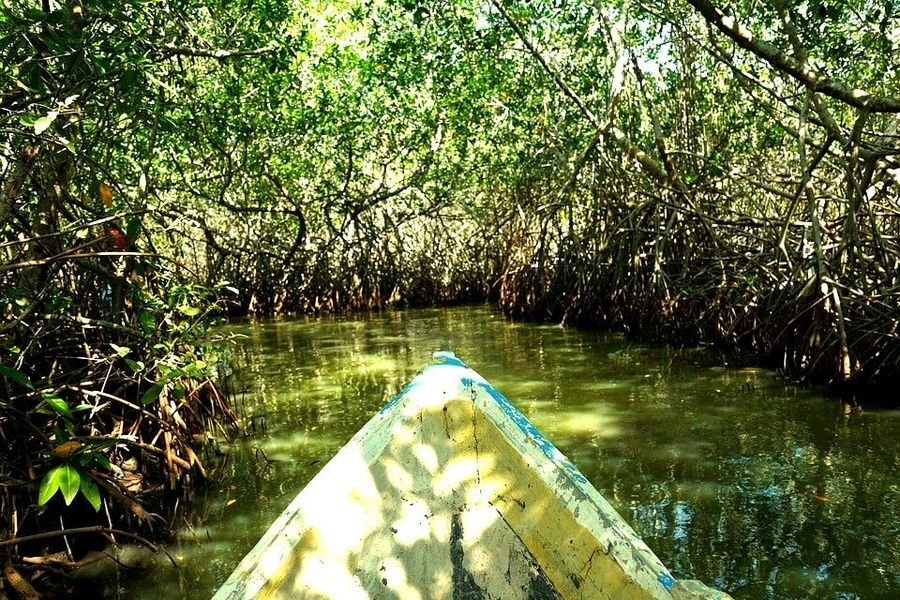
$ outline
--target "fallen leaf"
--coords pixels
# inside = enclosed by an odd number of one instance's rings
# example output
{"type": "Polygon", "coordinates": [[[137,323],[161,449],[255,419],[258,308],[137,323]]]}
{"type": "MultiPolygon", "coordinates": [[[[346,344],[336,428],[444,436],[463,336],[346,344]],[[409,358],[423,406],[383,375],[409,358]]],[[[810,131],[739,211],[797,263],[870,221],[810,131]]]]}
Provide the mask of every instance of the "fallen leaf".
{"type": "Polygon", "coordinates": [[[63,459],[68,459],[74,451],[78,449],[82,446],[80,442],[72,440],[59,445],[54,449],[54,454],[63,459]]]}
{"type": "Polygon", "coordinates": [[[104,206],[109,206],[111,202],[112,198],[112,192],[110,186],[104,182],[101,182],[99,186],[99,193],[100,199],[104,206]]]}

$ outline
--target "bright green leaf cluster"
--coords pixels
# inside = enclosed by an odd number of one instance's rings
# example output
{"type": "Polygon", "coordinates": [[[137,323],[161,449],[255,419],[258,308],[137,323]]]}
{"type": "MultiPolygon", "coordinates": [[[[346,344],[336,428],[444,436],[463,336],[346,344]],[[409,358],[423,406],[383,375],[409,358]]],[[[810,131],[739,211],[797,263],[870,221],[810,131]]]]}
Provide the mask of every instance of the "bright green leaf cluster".
{"type": "Polygon", "coordinates": [[[88,473],[82,472],[72,465],[65,464],[56,467],[47,472],[42,480],[39,490],[38,499],[38,505],[42,506],[48,503],[57,492],[61,493],[66,505],[70,505],[80,491],[95,511],[99,511],[101,504],[101,497],[97,486],[88,473]]]}

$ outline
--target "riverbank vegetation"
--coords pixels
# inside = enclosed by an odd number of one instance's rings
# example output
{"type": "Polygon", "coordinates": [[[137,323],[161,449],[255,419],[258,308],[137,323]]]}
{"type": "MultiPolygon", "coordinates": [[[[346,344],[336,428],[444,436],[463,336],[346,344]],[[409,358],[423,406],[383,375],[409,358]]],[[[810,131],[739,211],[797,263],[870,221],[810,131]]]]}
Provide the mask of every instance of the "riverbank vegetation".
{"type": "MultiPolygon", "coordinates": [[[[233,416],[215,387],[215,353],[203,336],[211,314],[314,312],[484,300],[496,301],[512,316],[621,329],[670,342],[710,344],[804,380],[850,391],[900,383],[900,195],[900,7],[890,0],[776,2],[620,0],[589,3],[441,1],[326,2],[1,0],[0,5],[0,280],[3,306],[0,434],[12,450],[1,461],[3,540],[82,525],[71,504],[105,535],[136,518],[152,529],[155,518],[134,514],[144,492],[187,490],[203,473],[198,436],[231,425],[233,416]],[[146,478],[137,489],[122,483],[135,475],[146,478]]],[[[3,544],[0,550],[19,559],[43,545],[3,544]]]]}
{"type": "Polygon", "coordinates": [[[66,595],[71,592],[65,580],[45,575],[64,574],[98,560],[107,543],[131,543],[153,548],[167,536],[186,500],[207,478],[211,440],[230,436],[236,419],[215,378],[221,349],[207,334],[210,316],[229,294],[224,283],[209,285],[156,246],[175,247],[179,243],[166,228],[165,210],[149,204],[145,165],[162,148],[165,152],[185,143],[174,120],[185,106],[150,87],[153,80],[162,85],[181,50],[166,45],[168,40],[189,30],[192,23],[156,12],[163,4],[4,3],[0,18],[0,131],[2,260],[0,276],[4,320],[0,330],[0,438],[5,449],[0,458],[0,560],[4,565],[2,579],[9,594],[32,599],[40,591],[66,595]]]}

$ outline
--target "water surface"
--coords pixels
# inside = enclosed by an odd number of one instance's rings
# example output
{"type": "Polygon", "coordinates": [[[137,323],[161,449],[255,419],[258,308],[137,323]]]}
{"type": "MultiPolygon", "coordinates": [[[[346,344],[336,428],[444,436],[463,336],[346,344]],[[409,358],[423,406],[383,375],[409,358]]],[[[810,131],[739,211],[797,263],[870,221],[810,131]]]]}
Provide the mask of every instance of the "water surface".
{"type": "Polygon", "coordinates": [[[235,325],[228,328],[247,337],[236,346],[237,386],[244,390],[239,408],[249,435],[235,444],[218,475],[220,489],[197,503],[190,525],[168,549],[181,568],[164,559],[138,574],[119,573],[106,584],[105,596],[113,598],[208,598],[300,489],[343,444],[440,349],[450,349],[491,382],[540,428],[582,471],[677,576],[696,578],[731,592],[737,599],[900,599],[900,412],[848,410],[837,402],[785,384],[773,372],[712,366],[704,352],[629,344],[623,337],[544,325],[512,323],[485,307],[467,307],[235,325]]]}

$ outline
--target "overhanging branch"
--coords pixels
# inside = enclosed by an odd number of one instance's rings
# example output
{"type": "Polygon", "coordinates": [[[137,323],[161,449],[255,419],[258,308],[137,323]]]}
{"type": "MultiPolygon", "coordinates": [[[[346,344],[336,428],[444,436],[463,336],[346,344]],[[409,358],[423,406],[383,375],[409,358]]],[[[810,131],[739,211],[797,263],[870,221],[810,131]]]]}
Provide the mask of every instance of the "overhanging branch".
{"type": "Polygon", "coordinates": [[[875,113],[900,113],[900,98],[876,95],[864,90],[850,88],[828,77],[792,60],[772,44],[756,37],[753,33],[734,18],[725,14],[708,0],[687,0],[704,18],[731,39],[739,46],[751,52],[768,63],[779,71],[792,77],[812,91],[824,94],[859,109],[875,113]]]}
{"type": "Polygon", "coordinates": [[[176,56],[185,56],[211,58],[219,60],[224,60],[241,57],[256,56],[268,53],[274,50],[274,47],[270,46],[249,50],[240,50],[208,49],[178,46],[166,44],[152,46],[154,50],[167,57],[176,56]]]}

